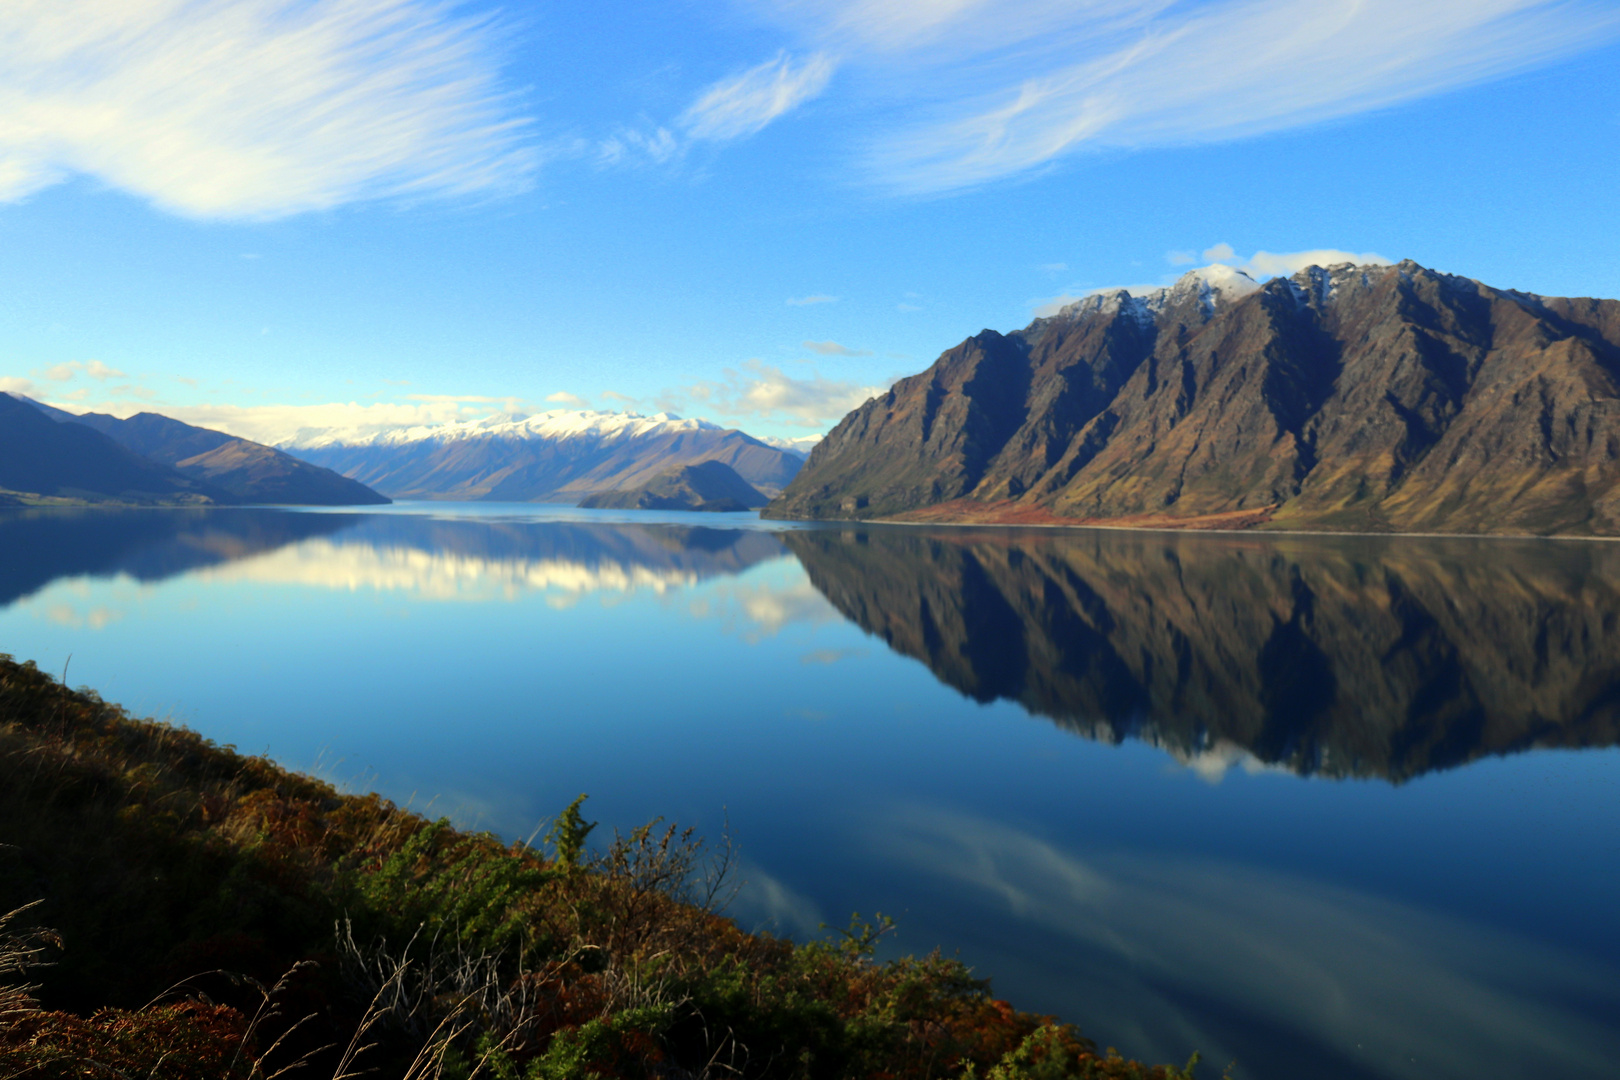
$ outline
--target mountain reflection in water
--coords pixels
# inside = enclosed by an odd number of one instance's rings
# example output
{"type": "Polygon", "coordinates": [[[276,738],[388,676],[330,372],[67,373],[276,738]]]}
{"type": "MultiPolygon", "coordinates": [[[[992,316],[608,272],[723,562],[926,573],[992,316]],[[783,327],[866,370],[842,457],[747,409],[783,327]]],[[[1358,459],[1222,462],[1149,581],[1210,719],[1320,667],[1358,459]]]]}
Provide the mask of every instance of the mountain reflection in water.
{"type": "Polygon", "coordinates": [[[124,575],[148,583],[195,571],[277,583],[409,591],[425,595],[476,598],[533,589],[559,588],[566,591],[658,589],[741,573],[756,564],[786,554],[777,537],[770,532],[682,526],[437,519],[428,516],[290,512],[277,510],[115,511],[41,510],[0,516],[0,607],[66,577],[124,575]]]}
{"type": "Polygon", "coordinates": [[[1238,754],[1301,774],[1375,777],[1397,782],[1480,758],[1538,747],[1612,747],[1620,738],[1620,548],[1608,544],[1423,538],[1195,536],[1133,532],[923,531],[879,529],[787,532],[783,537],[817,587],[841,613],[903,654],[922,660],[940,680],[978,701],[1009,699],[1084,736],[1114,742],[1131,737],[1155,743],[1194,767],[1220,767],[1238,754]]]}

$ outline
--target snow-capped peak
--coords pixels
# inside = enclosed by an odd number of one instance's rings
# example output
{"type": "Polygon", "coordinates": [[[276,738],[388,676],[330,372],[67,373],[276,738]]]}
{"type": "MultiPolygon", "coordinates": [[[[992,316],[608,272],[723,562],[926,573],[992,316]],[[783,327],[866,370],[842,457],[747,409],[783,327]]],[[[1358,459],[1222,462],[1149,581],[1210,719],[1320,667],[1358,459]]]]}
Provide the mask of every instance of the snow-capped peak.
{"type": "Polygon", "coordinates": [[[474,420],[376,430],[336,428],[304,429],[278,445],[291,449],[312,449],[329,446],[384,446],[428,442],[444,443],[474,439],[495,439],[511,441],[581,439],[602,441],[656,434],[728,430],[705,419],[684,419],[668,411],[647,415],[631,412],[580,410],[555,410],[533,415],[497,414],[474,420]]]}
{"type": "Polygon", "coordinates": [[[1098,290],[1060,309],[1056,317],[1070,319],[1097,313],[1109,314],[1122,313],[1148,322],[1167,305],[1193,295],[1211,312],[1218,303],[1238,301],[1263,287],[1244,271],[1222,264],[1213,264],[1187,272],[1171,286],[1131,286],[1098,290]]]}

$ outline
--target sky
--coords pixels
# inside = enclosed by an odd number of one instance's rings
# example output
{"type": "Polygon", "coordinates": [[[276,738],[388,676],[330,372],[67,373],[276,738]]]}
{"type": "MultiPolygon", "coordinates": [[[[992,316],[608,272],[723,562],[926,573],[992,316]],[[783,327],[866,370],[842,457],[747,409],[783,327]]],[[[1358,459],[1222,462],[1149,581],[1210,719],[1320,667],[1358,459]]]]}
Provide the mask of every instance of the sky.
{"type": "Polygon", "coordinates": [[[980,329],[1011,330],[1092,289],[1166,284],[1193,267],[1223,262],[1262,278],[1318,262],[1403,260],[1543,295],[1620,296],[1620,3],[1582,0],[662,0],[453,3],[425,0],[10,0],[0,8],[0,387],[76,410],[154,411],[270,442],[306,427],[378,428],[562,407],[670,411],[786,438],[824,431],[851,409],[980,329]]]}

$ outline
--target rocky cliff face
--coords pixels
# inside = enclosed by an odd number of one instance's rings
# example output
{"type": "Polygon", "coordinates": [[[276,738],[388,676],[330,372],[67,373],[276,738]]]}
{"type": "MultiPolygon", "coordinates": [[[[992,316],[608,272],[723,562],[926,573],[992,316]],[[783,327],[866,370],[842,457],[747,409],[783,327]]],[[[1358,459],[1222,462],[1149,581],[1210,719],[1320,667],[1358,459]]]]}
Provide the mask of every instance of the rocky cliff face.
{"type": "Polygon", "coordinates": [[[1546,298],[1494,288],[1406,262],[1396,266],[1312,268],[1262,286],[1224,267],[1198,271],[1154,295],[1097,294],[1010,335],[984,331],[846,417],[818,447],[766,516],[793,518],[915,517],[948,520],[1124,521],[1168,525],[1208,523],[1376,531],[1620,534],[1620,301],[1546,298]]]}
{"type": "Polygon", "coordinates": [[[941,681],[982,702],[1007,699],[1091,739],[1150,741],[1200,769],[1256,762],[1304,774],[1373,777],[1397,782],[1483,757],[1541,747],[1599,747],[1620,744],[1620,551],[1612,545],[1458,538],[1282,537],[951,529],[853,529],[789,531],[781,537],[836,609],[896,651],[923,661],[941,681]]]}

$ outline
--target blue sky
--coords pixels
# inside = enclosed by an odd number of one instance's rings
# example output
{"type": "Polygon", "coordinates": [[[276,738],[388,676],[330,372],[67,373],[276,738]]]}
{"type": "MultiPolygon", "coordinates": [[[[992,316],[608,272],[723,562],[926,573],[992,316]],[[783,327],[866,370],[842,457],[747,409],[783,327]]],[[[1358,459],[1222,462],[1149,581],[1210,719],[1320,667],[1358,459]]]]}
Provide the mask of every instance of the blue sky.
{"type": "Polygon", "coordinates": [[[1620,296],[1620,5],[1532,0],[764,0],[440,5],[422,0],[13,0],[0,13],[0,383],[73,408],[159,411],[266,439],[308,424],[374,426],[565,406],[676,410],[779,436],[824,430],[849,408],[980,328],[1019,328],[1046,304],[1104,286],[1158,283],[1212,259],[1282,273],[1319,251],[1402,259],[1542,294],[1620,296]]]}

